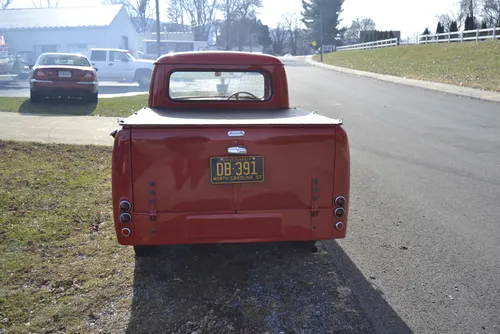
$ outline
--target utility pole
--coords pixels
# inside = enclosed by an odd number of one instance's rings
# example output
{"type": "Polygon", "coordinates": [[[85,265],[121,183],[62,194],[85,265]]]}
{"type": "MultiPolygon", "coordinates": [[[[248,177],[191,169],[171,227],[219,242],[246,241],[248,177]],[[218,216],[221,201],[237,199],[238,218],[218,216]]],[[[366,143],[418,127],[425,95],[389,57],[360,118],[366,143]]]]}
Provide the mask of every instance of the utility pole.
{"type": "Polygon", "coordinates": [[[161,55],[161,51],[160,48],[161,44],[160,29],[160,19],[159,4],[159,0],[156,0],[156,21],[157,39],[157,53],[158,59],[161,55]]]}
{"type": "Polygon", "coordinates": [[[321,50],[321,54],[320,59],[322,63],[323,61],[324,46],[323,43],[323,13],[321,5],[320,6],[320,40],[321,50]]]}
{"type": "Polygon", "coordinates": [[[230,19],[229,0],[226,0],[226,50],[229,51],[230,49],[230,19]]]}

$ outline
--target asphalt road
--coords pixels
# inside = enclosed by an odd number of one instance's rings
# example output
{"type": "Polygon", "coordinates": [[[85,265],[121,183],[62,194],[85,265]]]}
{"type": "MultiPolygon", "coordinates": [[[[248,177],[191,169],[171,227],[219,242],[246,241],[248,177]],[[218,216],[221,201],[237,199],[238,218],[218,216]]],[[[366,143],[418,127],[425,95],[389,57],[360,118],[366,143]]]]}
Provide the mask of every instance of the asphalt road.
{"type": "MultiPolygon", "coordinates": [[[[500,333],[500,241],[500,152],[500,104],[464,98],[358,77],[318,68],[298,60],[285,59],[292,104],[333,117],[343,117],[350,138],[352,179],[350,215],[347,238],[339,242],[324,243],[331,255],[332,270],[340,273],[354,295],[378,333],[500,333]]],[[[93,118],[85,129],[79,128],[72,133],[93,133],[97,141],[105,137],[110,142],[109,132],[116,120],[93,118]]],[[[23,116],[37,118],[38,129],[42,118],[46,120],[40,133],[53,137],[48,125],[57,129],[70,124],[80,124],[71,117],[58,116],[59,124],[47,116],[23,116]]],[[[2,115],[0,137],[16,126],[28,136],[28,132],[19,127],[18,114],[2,115]]],[[[349,318],[344,307],[336,316],[349,318]]],[[[57,138],[63,140],[66,133],[60,132],[57,138]]]]}
{"type": "Polygon", "coordinates": [[[330,245],[338,266],[377,330],[382,333],[402,333],[406,324],[415,333],[500,333],[500,104],[458,97],[344,74],[311,66],[299,61],[286,60],[291,103],[333,117],[343,116],[350,139],[352,179],[350,222],[347,239],[330,245]]]}
{"type": "MultiPolygon", "coordinates": [[[[101,81],[99,84],[99,98],[114,97],[133,95],[148,93],[148,89],[140,88],[137,83],[101,81]]],[[[29,83],[26,81],[21,81],[19,82],[15,82],[8,84],[0,82],[0,97],[30,97],[29,87],[29,83]]]]}

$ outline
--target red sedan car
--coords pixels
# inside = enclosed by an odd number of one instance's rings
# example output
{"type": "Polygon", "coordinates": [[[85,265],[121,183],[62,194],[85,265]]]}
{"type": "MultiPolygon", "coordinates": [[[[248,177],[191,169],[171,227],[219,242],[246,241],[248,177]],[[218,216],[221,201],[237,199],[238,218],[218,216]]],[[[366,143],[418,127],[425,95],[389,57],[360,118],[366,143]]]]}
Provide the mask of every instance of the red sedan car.
{"type": "Polygon", "coordinates": [[[93,68],[86,56],[78,54],[64,53],[43,53],[38,59],[32,69],[30,76],[30,99],[32,103],[38,103],[43,101],[44,97],[81,97],[85,102],[97,103],[98,97],[98,86],[97,69],[93,68]]]}

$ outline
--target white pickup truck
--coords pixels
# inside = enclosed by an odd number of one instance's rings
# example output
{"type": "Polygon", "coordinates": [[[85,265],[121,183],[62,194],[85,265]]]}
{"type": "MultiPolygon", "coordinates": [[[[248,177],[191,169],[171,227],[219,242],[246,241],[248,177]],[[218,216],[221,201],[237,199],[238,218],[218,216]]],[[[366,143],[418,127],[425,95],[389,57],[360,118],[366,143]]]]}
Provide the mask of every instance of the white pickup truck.
{"type": "Polygon", "coordinates": [[[143,59],[136,59],[128,50],[105,48],[93,48],[88,51],[88,57],[91,62],[92,66],[98,69],[98,79],[104,81],[122,81],[122,80],[138,82],[141,87],[148,87],[150,84],[151,76],[155,61],[143,59]]]}

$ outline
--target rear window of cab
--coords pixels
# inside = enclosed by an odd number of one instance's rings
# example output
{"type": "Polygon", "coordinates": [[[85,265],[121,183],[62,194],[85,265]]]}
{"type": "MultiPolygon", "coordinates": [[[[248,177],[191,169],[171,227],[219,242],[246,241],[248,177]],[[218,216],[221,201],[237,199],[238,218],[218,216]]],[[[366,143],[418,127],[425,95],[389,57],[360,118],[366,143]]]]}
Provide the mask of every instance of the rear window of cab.
{"type": "Polygon", "coordinates": [[[271,80],[269,74],[263,72],[253,71],[174,71],[169,75],[168,90],[169,99],[176,101],[267,101],[272,95],[271,80]]]}

